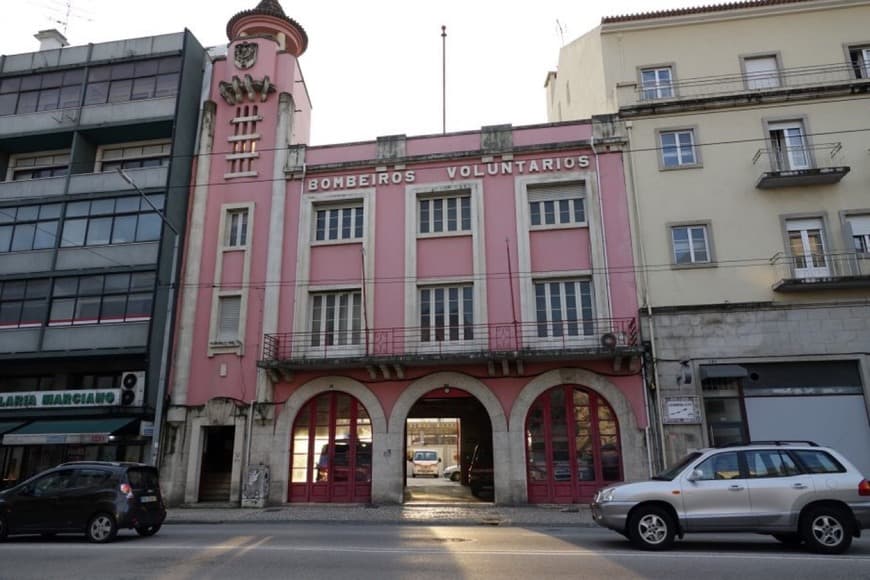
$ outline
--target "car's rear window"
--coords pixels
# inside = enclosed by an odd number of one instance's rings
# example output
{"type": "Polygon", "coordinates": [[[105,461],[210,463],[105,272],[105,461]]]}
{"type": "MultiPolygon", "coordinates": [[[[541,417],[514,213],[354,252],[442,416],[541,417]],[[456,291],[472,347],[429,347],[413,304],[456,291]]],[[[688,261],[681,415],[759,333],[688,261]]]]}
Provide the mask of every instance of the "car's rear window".
{"type": "Polygon", "coordinates": [[[419,452],[419,451],[414,454],[414,460],[419,461],[433,461],[437,460],[437,453],[433,451],[425,452],[419,452]]]}
{"type": "Polygon", "coordinates": [[[824,473],[842,473],[847,471],[843,465],[827,452],[819,450],[790,450],[797,457],[799,461],[809,473],[819,474],[824,473]]]}
{"type": "Polygon", "coordinates": [[[156,469],[145,467],[140,468],[130,468],[127,472],[127,477],[130,484],[134,490],[147,489],[156,489],[159,485],[159,478],[156,469]]]}

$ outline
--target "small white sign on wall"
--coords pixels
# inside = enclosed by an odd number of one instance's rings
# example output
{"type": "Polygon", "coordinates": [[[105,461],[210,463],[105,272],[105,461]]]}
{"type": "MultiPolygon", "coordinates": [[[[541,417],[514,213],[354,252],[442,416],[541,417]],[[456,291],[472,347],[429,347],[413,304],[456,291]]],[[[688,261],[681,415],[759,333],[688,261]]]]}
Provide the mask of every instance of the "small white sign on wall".
{"type": "Polygon", "coordinates": [[[662,416],[664,424],[696,424],[701,423],[701,418],[699,401],[699,397],[695,396],[682,396],[678,397],[665,397],[663,401],[663,411],[662,416]]]}

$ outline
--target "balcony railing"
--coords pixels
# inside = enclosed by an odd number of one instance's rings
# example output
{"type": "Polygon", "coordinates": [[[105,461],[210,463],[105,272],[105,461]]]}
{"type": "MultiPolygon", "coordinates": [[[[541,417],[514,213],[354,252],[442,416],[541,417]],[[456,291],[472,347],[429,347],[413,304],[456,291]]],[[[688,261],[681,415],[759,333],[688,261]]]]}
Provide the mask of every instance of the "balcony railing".
{"type": "Polygon", "coordinates": [[[819,144],[808,146],[786,146],[758,149],[753,158],[753,164],[762,167],[762,173],[755,184],[758,189],[771,189],[807,185],[820,185],[838,183],[851,169],[841,163],[842,144],[838,142],[819,144]]]}
{"type": "Polygon", "coordinates": [[[859,83],[870,83],[870,79],[859,75],[855,65],[839,63],[788,68],[777,71],[758,73],[707,76],[687,79],[667,85],[644,89],[633,83],[622,85],[619,90],[630,90],[631,94],[620,95],[620,106],[630,106],[663,102],[722,97],[745,94],[761,95],[778,91],[859,83]]]}
{"type": "Polygon", "coordinates": [[[264,337],[263,359],[259,365],[265,367],[316,368],[322,366],[333,367],[340,364],[375,364],[379,362],[407,364],[419,364],[517,358],[539,359],[592,358],[633,352],[639,348],[637,323],[635,318],[607,318],[587,320],[538,323],[511,323],[447,326],[438,328],[404,327],[340,333],[309,332],[270,334],[264,337]]]}
{"type": "Polygon", "coordinates": [[[814,253],[801,256],[790,256],[779,252],[769,260],[776,270],[777,281],[772,288],[780,292],[807,291],[831,289],[870,288],[870,253],[852,251],[845,252],[814,253]]]}

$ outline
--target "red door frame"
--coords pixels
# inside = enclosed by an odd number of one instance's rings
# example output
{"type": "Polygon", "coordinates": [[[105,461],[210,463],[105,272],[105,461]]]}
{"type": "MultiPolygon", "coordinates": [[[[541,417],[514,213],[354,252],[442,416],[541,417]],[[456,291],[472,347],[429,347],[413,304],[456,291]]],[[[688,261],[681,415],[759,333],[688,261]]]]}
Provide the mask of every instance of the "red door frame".
{"type": "MultiPolygon", "coordinates": [[[[533,480],[527,470],[528,503],[574,503],[590,501],[595,492],[602,487],[615,481],[604,481],[601,451],[601,443],[599,425],[599,407],[603,406],[609,409],[616,426],[616,446],[620,481],[622,477],[621,445],[618,418],[610,405],[601,395],[577,385],[561,385],[548,390],[537,398],[530,408],[526,418],[526,430],[529,430],[528,422],[533,410],[537,407],[541,409],[547,469],[547,478],[543,480],[533,480]],[[576,441],[574,394],[577,389],[589,396],[589,428],[594,471],[594,479],[583,481],[578,478],[578,465],[575,441],[576,441]],[[551,396],[558,388],[563,390],[564,418],[568,443],[568,453],[569,475],[568,481],[557,480],[554,467],[552,433],[553,429],[551,396]]],[[[530,453],[527,446],[525,453],[530,453]]]]}

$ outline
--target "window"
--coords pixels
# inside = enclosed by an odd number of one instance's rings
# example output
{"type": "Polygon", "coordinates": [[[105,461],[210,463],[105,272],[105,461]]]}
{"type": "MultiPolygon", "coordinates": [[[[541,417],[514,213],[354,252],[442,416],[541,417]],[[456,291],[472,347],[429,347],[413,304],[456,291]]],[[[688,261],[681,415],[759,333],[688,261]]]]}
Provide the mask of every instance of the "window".
{"type": "Polygon", "coordinates": [[[226,343],[227,342],[235,342],[239,340],[239,331],[241,308],[241,296],[236,295],[234,296],[220,296],[218,299],[218,316],[216,342],[226,343]]]}
{"type": "Polygon", "coordinates": [[[743,62],[745,74],[745,80],[747,89],[753,90],[775,88],[780,87],[779,67],[776,55],[766,55],[763,56],[744,58],[743,62]]]}
{"type": "Polygon", "coordinates": [[[315,241],[321,241],[363,239],[364,205],[360,203],[349,206],[321,208],[315,210],[315,241]]]}
{"type": "Polygon", "coordinates": [[[870,45],[866,45],[862,46],[849,47],[849,59],[856,78],[862,79],[866,79],[870,78],[870,45]]]}
{"type": "Polygon", "coordinates": [[[311,346],[333,346],[360,345],[362,337],[361,328],[362,295],[360,290],[338,292],[311,294],[312,313],[311,318],[311,329],[312,333],[311,346]]]}
{"type": "Polygon", "coordinates": [[[687,226],[673,226],[671,229],[674,263],[678,265],[709,263],[711,262],[711,258],[707,233],[707,227],[704,225],[689,225],[687,226]]]}
{"type": "Polygon", "coordinates": [[[418,230],[420,234],[449,232],[462,232],[471,230],[471,196],[467,193],[441,197],[423,197],[418,200],[418,230]]]}
{"type": "Polygon", "coordinates": [[[226,176],[245,176],[256,175],[254,162],[258,157],[257,147],[260,136],[257,132],[257,123],[263,118],[259,114],[257,105],[236,106],[236,116],[230,121],[234,135],[228,137],[230,154],[226,156],[228,167],[226,176]]]}
{"type": "Polygon", "coordinates": [[[98,154],[98,166],[97,171],[106,172],[115,171],[120,168],[125,170],[130,169],[165,166],[169,164],[171,151],[171,143],[166,141],[136,144],[118,145],[102,148],[98,154]]]}
{"type": "Polygon", "coordinates": [[[63,278],[56,279],[53,287],[49,322],[49,326],[57,326],[146,321],[150,319],[156,278],[154,272],[140,272],[136,273],[111,274],[63,278]]]}
{"type": "Polygon", "coordinates": [[[62,176],[68,173],[70,159],[68,150],[62,151],[44,152],[22,155],[15,155],[11,157],[7,180],[17,181],[62,176]]]}
{"type": "Polygon", "coordinates": [[[0,253],[24,251],[54,248],[56,244],[58,227],[62,204],[48,204],[17,207],[10,207],[0,208],[0,253]]]}
{"type": "Polygon", "coordinates": [[[833,473],[843,473],[847,470],[836,459],[826,452],[819,450],[792,450],[792,452],[807,472],[812,474],[833,473]]]}
{"type": "Polygon", "coordinates": [[[181,57],[167,57],[134,62],[125,62],[92,68],[89,73],[86,90],[85,105],[105,104],[171,96],[177,93],[181,68],[181,57]]]}
{"type": "MultiPolygon", "coordinates": [[[[87,201],[72,202],[67,205],[61,243],[61,247],[70,247],[118,244],[160,240],[162,221],[160,217],[140,195],[120,198],[110,198],[87,201]]],[[[149,200],[159,209],[163,209],[165,195],[148,195],[149,200]]]]}
{"type": "Polygon", "coordinates": [[[0,281],[0,329],[37,327],[44,324],[48,306],[47,300],[50,286],[48,279],[29,279],[31,280],[0,281]]]}
{"type": "Polygon", "coordinates": [[[243,209],[231,209],[226,211],[224,238],[224,246],[230,248],[247,247],[248,209],[243,209]]]}
{"type": "Polygon", "coordinates": [[[741,478],[741,474],[739,464],[737,452],[717,453],[710,457],[697,466],[694,470],[699,470],[703,473],[699,480],[719,480],[736,479],[741,478]]]}
{"type": "Polygon", "coordinates": [[[778,450],[759,450],[757,451],[746,451],[744,454],[748,469],[748,476],[751,478],[766,478],[791,476],[800,474],[800,470],[790,456],[785,453],[778,450]]]}
{"type": "Polygon", "coordinates": [[[816,218],[809,219],[787,220],[786,225],[788,236],[790,253],[794,262],[794,274],[798,277],[823,277],[829,275],[824,242],[823,220],[816,218]]]}
{"type": "Polygon", "coordinates": [[[473,288],[470,284],[469,285],[429,287],[419,289],[421,342],[450,342],[468,340],[474,340],[474,329],[473,288]]]}
{"type": "Polygon", "coordinates": [[[529,206],[530,222],[532,227],[544,228],[548,226],[579,225],[586,225],[585,206],[585,185],[581,182],[564,182],[553,184],[529,185],[527,189],[529,206]]]}
{"type": "Polygon", "coordinates": [[[870,214],[865,215],[857,215],[847,217],[847,222],[851,235],[855,251],[859,253],[870,254],[870,214]]]}
{"type": "Polygon", "coordinates": [[[82,83],[84,69],[71,70],[7,78],[0,80],[0,116],[5,115],[21,114],[75,107],[80,106],[82,83]]]}
{"type": "Polygon", "coordinates": [[[660,143],[662,155],[662,166],[665,168],[672,168],[698,165],[698,158],[696,154],[693,129],[669,131],[663,131],[659,133],[660,143]]]}
{"type": "Polygon", "coordinates": [[[769,123],[768,128],[771,149],[770,150],[771,166],[774,171],[787,171],[811,168],[809,151],[807,145],[803,123],[799,121],[787,122],[769,123]]]}
{"type": "Polygon", "coordinates": [[[591,282],[587,280],[542,281],[534,283],[537,329],[537,336],[541,338],[552,337],[575,337],[593,334],[593,316],[591,282]]]}
{"type": "Polygon", "coordinates": [[[641,78],[642,100],[651,100],[674,97],[672,68],[668,66],[666,67],[646,68],[641,70],[640,74],[641,78]]]}

